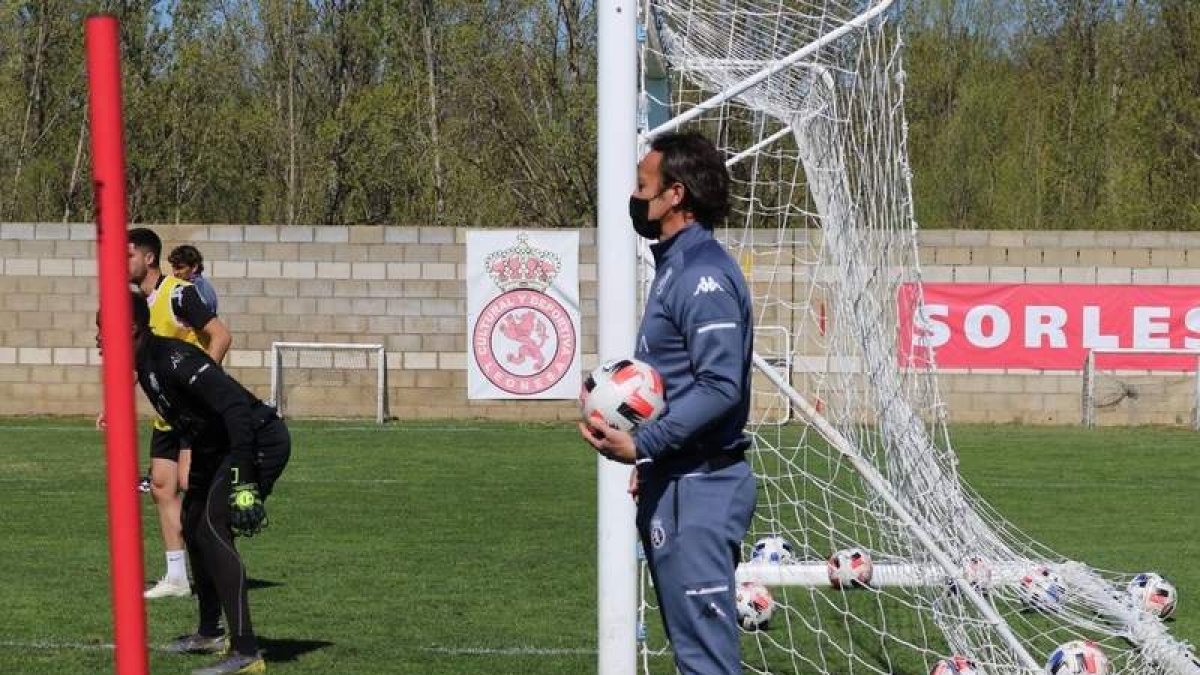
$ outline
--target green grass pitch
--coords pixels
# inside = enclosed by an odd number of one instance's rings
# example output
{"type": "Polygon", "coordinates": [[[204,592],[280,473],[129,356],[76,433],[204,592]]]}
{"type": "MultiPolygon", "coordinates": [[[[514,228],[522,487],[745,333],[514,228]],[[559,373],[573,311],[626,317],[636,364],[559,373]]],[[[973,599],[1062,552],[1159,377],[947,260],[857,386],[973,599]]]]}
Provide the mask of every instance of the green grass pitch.
{"type": "MultiPolygon", "coordinates": [[[[392,424],[381,429],[364,423],[293,423],[294,457],[270,501],[271,528],[241,545],[252,577],[253,614],[273,673],[551,674],[595,672],[595,460],[571,425],[533,426],[478,422],[392,424]]],[[[1160,570],[1181,588],[1181,605],[1171,631],[1181,639],[1200,643],[1200,582],[1196,479],[1200,474],[1200,436],[1185,430],[1148,428],[1089,431],[1074,428],[959,426],[952,433],[966,479],[1019,527],[1064,554],[1110,570],[1160,570]]],[[[0,420],[0,673],[99,673],[112,671],[102,439],[87,420],[0,420]]],[[[158,645],[193,628],[195,609],[191,599],[163,599],[147,604],[151,645],[158,645]]],[[[164,566],[152,504],[144,498],[147,578],[161,574],[164,566]]],[[[151,652],[151,668],[156,673],[184,672],[207,663],[206,657],[177,657],[151,652]]],[[[672,673],[667,659],[655,659],[655,672],[672,673]]]]}

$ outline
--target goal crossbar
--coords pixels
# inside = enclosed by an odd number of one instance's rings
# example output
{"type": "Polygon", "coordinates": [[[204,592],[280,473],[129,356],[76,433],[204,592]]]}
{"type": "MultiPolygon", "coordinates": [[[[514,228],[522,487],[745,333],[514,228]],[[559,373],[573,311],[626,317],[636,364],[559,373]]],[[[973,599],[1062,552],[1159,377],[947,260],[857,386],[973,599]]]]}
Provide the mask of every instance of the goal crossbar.
{"type": "Polygon", "coordinates": [[[385,346],[381,344],[300,342],[273,342],[271,346],[271,399],[276,407],[280,416],[284,415],[283,379],[283,351],[289,349],[315,351],[354,351],[373,352],[377,354],[376,373],[376,422],[383,425],[387,418],[387,386],[386,375],[387,367],[385,346]]]}
{"type": "Polygon", "coordinates": [[[851,32],[861,28],[883,13],[892,5],[894,0],[885,0],[840,26],[736,84],[709,98],[644,134],[643,141],[647,142],[662,134],[672,131],[716,108],[776,74],[797,65],[814,53],[851,32]]]}

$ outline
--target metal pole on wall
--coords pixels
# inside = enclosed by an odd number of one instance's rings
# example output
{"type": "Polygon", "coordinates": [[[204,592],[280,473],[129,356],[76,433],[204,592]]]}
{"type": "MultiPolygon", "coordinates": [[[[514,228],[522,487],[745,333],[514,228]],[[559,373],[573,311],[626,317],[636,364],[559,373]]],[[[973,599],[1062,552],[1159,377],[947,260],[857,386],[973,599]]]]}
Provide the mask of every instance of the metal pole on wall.
{"type": "MultiPolygon", "coordinates": [[[[601,361],[632,355],[636,338],[636,238],[628,219],[628,197],[635,187],[637,154],[637,46],[636,35],[637,5],[635,0],[598,0],[597,213],[598,285],[598,351],[601,361]]],[[[597,456],[598,602],[598,675],[631,675],[636,670],[637,577],[635,506],[626,491],[630,469],[597,456]]]]}
{"type": "Polygon", "coordinates": [[[137,492],[132,489],[137,477],[137,446],[133,388],[132,309],[127,270],[125,185],[118,22],[113,16],[95,16],[87,18],[85,31],[96,216],[103,364],[105,431],[107,458],[110,555],[116,672],[122,675],[142,675],[148,671],[143,591],[143,561],[140,505],[137,492]]]}
{"type": "Polygon", "coordinates": [[[1194,387],[1192,425],[1193,430],[1200,431],[1200,357],[1197,357],[1195,374],[1193,383],[1194,387]]]}

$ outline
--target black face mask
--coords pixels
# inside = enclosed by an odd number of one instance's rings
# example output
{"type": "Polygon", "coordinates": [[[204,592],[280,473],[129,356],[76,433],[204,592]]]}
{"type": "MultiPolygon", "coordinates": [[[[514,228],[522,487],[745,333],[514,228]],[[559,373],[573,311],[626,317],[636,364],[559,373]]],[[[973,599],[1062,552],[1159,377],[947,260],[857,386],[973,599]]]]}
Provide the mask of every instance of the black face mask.
{"type": "MultiPolygon", "coordinates": [[[[660,238],[662,230],[661,219],[649,220],[649,207],[650,201],[636,196],[631,196],[629,200],[629,213],[635,232],[642,237],[647,239],[656,240],[660,238]]],[[[662,195],[661,191],[655,198],[662,195]]]]}

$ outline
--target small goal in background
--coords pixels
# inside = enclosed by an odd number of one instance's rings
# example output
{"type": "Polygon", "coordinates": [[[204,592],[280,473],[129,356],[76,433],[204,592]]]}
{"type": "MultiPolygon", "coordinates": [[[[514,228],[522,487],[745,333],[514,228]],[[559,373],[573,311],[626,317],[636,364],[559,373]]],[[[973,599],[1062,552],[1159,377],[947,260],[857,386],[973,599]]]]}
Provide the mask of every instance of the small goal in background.
{"type": "Polygon", "coordinates": [[[385,347],[379,344],[280,342],[273,342],[271,348],[271,398],[280,415],[292,418],[367,418],[373,411],[376,422],[383,424],[388,418],[387,395],[387,368],[385,347]]]}
{"type": "Polygon", "coordinates": [[[1200,350],[1181,349],[1101,348],[1089,350],[1083,369],[1081,404],[1083,425],[1089,427],[1115,425],[1157,424],[1186,424],[1200,431],[1200,350]],[[1139,357],[1140,367],[1132,367],[1115,359],[1130,356],[1139,357]]]}

